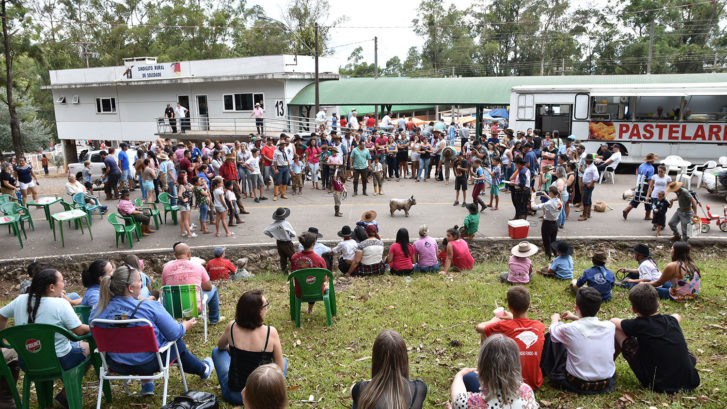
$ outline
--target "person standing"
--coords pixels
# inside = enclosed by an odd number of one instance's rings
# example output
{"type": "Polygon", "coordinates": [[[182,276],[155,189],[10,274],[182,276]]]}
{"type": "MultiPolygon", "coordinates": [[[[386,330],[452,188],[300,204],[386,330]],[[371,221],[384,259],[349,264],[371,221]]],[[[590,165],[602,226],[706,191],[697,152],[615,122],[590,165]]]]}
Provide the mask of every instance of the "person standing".
{"type": "Polygon", "coordinates": [[[255,117],[256,130],[258,135],[263,136],[264,134],[264,111],[259,102],[255,104],[255,107],[250,117],[255,117]]]}
{"type": "Polygon", "coordinates": [[[674,234],[671,240],[688,242],[688,226],[697,210],[697,202],[693,195],[686,189],[682,187],[682,182],[670,182],[666,190],[667,193],[676,193],[676,197],[671,199],[670,203],[678,202],[677,210],[671,218],[668,224],[674,234]],[[677,225],[681,222],[681,236],[677,230],[677,225]]]}
{"type": "Polygon", "coordinates": [[[371,168],[371,155],[368,149],[366,149],[364,140],[360,140],[358,147],[352,151],[350,159],[350,164],[354,171],[354,196],[358,196],[358,187],[359,179],[361,179],[362,187],[362,194],[367,197],[366,189],[368,172],[371,168]]]}
{"type": "MultiPolygon", "coordinates": [[[[651,216],[652,206],[649,197],[649,192],[658,193],[658,189],[654,192],[654,179],[655,171],[653,163],[659,157],[650,152],[644,159],[644,161],[638,168],[637,173],[636,186],[634,190],[634,195],[631,201],[621,214],[626,221],[628,215],[631,210],[638,207],[639,203],[644,202],[645,214],[644,220],[652,220],[651,216]]],[[[663,184],[663,188],[666,189],[666,179],[671,180],[664,171],[666,178],[662,177],[658,180],[663,184]]]]}
{"type": "Polygon", "coordinates": [[[563,206],[560,193],[557,186],[551,185],[548,191],[548,201],[542,204],[534,203],[532,205],[533,210],[543,209],[544,213],[544,219],[542,224],[541,233],[544,249],[548,258],[551,258],[551,243],[553,243],[557,240],[558,228],[558,219],[561,213],[563,206]]]}
{"type": "Polygon", "coordinates": [[[318,172],[320,164],[320,156],[322,152],[319,146],[318,148],[316,133],[312,133],[309,145],[305,150],[305,157],[311,172],[312,184],[311,189],[316,190],[320,190],[319,183],[318,181],[319,177],[318,172]]]}
{"type": "Polygon", "coordinates": [[[467,178],[469,171],[469,163],[466,158],[464,152],[460,151],[457,156],[452,165],[455,175],[455,187],[456,197],[453,206],[457,206],[459,203],[459,194],[461,190],[462,192],[463,201],[461,206],[465,208],[466,204],[467,178]]]}
{"type": "Polygon", "coordinates": [[[285,220],[290,214],[290,208],[278,207],[272,217],[274,222],[264,229],[264,234],[276,240],[276,244],[280,260],[281,269],[283,273],[288,274],[288,264],[291,260],[292,255],[295,254],[295,248],[291,240],[296,237],[296,233],[290,224],[285,220]]]}
{"type": "Polygon", "coordinates": [[[175,110],[171,106],[171,104],[167,104],[167,106],[164,112],[164,117],[168,119],[169,124],[172,131],[172,133],[177,133],[176,118],[175,110]]]}
{"type": "MultiPolygon", "coordinates": [[[[104,176],[108,181],[105,188],[106,200],[119,199],[119,192],[118,183],[122,172],[119,169],[117,161],[105,151],[101,151],[100,155],[104,162],[105,168],[104,176]],[[111,196],[113,191],[113,197],[111,196]]],[[[20,160],[25,161],[22,157],[20,160]]]]}
{"type": "Polygon", "coordinates": [[[118,164],[121,171],[121,178],[120,183],[122,189],[127,189],[132,190],[132,186],[130,170],[130,161],[129,157],[127,153],[128,149],[128,145],[125,141],[120,144],[120,151],[118,155],[118,164]]]}
{"type": "Polygon", "coordinates": [[[41,163],[45,175],[48,176],[49,172],[49,167],[48,169],[49,163],[49,161],[46,155],[44,154],[42,154],[41,163]]]}
{"type": "Polygon", "coordinates": [[[511,177],[512,187],[512,201],[515,208],[515,216],[512,220],[521,219],[526,220],[528,213],[527,204],[529,203],[530,195],[530,183],[531,175],[529,169],[525,166],[526,162],[522,157],[518,156],[514,161],[516,166],[516,170],[511,177]]]}
{"type": "Polygon", "coordinates": [[[189,124],[187,119],[186,118],[188,115],[189,110],[185,107],[183,106],[179,103],[178,102],[175,111],[175,117],[179,118],[180,119],[180,123],[181,133],[185,133],[185,130],[189,129],[189,124]]]}
{"type": "MultiPolygon", "coordinates": [[[[37,193],[36,186],[39,185],[38,179],[33,170],[32,165],[28,163],[25,157],[19,157],[17,166],[14,167],[15,179],[18,181],[22,197],[23,202],[27,203],[28,192],[32,195],[33,200],[37,200],[37,193]]],[[[118,197],[118,188],[115,190],[117,199],[118,197]]],[[[103,154],[107,152],[102,151],[102,158],[106,158],[103,154]]],[[[107,191],[107,199],[110,194],[107,191]]],[[[118,174],[116,180],[118,183],[118,174]]],[[[116,167],[116,171],[118,171],[118,167],[116,167]]]]}
{"type": "Polygon", "coordinates": [[[235,214],[236,223],[243,223],[239,216],[239,213],[244,214],[249,214],[249,212],[245,210],[242,200],[240,186],[238,182],[238,178],[236,162],[236,154],[227,154],[224,163],[220,166],[219,176],[221,176],[225,182],[230,181],[232,182],[232,190],[235,196],[236,202],[240,212],[235,214]]]}
{"type": "Polygon", "coordinates": [[[583,173],[583,181],[582,179],[583,192],[582,196],[583,212],[578,221],[584,221],[591,217],[592,200],[592,196],[596,181],[598,181],[599,175],[598,171],[594,163],[593,156],[590,154],[586,156],[585,161],[586,167],[583,173]]]}
{"type": "Polygon", "coordinates": [[[278,201],[278,194],[283,199],[289,199],[286,195],[287,187],[287,182],[290,172],[290,160],[286,151],[286,143],[282,141],[278,144],[278,148],[273,155],[273,171],[275,175],[275,187],[273,200],[278,201]]]}
{"type": "Polygon", "coordinates": [[[261,147],[260,153],[263,159],[263,177],[266,187],[269,187],[270,180],[273,175],[273,156],[275,152],[275,146],[273,145],[273,141],[271,137],[267,137],[265,146],[261,147]]]}

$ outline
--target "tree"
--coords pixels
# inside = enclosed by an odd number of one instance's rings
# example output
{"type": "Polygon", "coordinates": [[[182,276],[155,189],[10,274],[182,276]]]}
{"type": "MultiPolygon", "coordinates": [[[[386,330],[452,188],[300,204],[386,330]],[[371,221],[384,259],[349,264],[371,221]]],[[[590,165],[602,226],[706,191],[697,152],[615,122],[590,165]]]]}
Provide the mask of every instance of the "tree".
{"type": "Polygon", "coordinates": [[[291,0],[283,17],[284,22],[291,32],[294,41],[293,52],[304,55],[312,55],[315,50],[315,32],[314,27],[316,23],[319,25],[319,48],[321,55],[325,55],[330,51],[327,47],[330,40],[330,29],[345,21],[346,17],[337,17],[329,22],[330,16],[330,5],[328,0],[291,0]]]}
{"type": "Polygon", "coordinates": [[[375,64],[369,64],[363,61],[363,48],[358,46],[351,54],[348,58],[348,64],[344,67],[339,69],[339,74],[348,75],[355,77],[373,77],[375,74],[375,64]]]}
{"type": "MultiPolygon", "coordinates": [[[[26,151],[39,151],[48,147],[52,133],[46,122],[38,118],[36,114],[37,109],[29,98],[22,95],[14,100],[16,111],[15,110],[16,119],[19,124],[18,129],[22,129],[21,135],[23,143],[23,150],[20,151],[21,154],[26,151]]],[[[16,150],[16,154],[18,155],[15,145],[14,137],[12,134],[12,120],[6,99],[0,98],[0,150],[5,151],[16,150]]],[[[6,90],[1,90],[6,93],[6,90]]]]}
{"type": "Polygon", "coordinates": [[[402,75],[403,68],[400,60],[398,56],[394,56],[387,61],[384,70],[384,75],[394,77],[402,75]]]}

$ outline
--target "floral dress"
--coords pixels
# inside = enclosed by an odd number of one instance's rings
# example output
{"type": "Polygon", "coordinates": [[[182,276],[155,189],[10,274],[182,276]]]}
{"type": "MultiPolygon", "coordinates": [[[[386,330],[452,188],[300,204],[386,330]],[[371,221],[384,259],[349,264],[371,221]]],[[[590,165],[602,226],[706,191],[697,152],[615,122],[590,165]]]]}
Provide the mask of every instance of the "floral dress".
{"type": "Polygon", "coordinates": [[[680,261],[679,268],[680,273],[685,270],[687,272],[679,279],[673,279],[669,294],[672,300],[679,302],[684,302],[695,299],[699,294],[701,287],[701,275],[698,268],[689,266],[684,266],[680,261]]]}
{"type": "Polygon", "coordinates": [[[535,399],[533,390],[527,384],[523,383],[520,388],[518,397],[509,403],[505,403],[500,395],[487,400],[487,393],[483,391],[475,393],[469,392],[459,394],[454,401],[452,407],[454,409],[498,409],[502,408],[521,409],[536,409],[540,407],[535,399]]]}

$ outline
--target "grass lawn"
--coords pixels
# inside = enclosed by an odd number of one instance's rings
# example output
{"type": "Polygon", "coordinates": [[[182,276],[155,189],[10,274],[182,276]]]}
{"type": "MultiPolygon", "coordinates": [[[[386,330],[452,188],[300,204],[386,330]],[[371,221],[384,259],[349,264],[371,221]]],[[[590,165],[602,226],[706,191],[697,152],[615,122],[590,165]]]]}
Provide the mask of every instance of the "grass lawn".
{"type": "MultiPolygon", "coordinates": [[[[338,316],[331,328],[325,327],[325,313],[322,303],[317,304],[313,316],[304,315],[301,328],[297,330],[289,318],[287,281],[280,274],[260,275],[249,281],[218,284],[223,315],[232,320],[237,299],[245,290],[262,289],[272,305],[265,322],[276,327],[281,335],[283,352],[289,363],[287,379],[291,407],[342,408],[351,406],[350,389],[355,382],[370,377],[371,349],[375,337],[380,331],[391,328],[401,333],[409,348],[411,377],[424,380],[430,389],[424,407],[443,407],[449,398],[449,389],[454,374],[463,367],[475,367],[480,337],[473,329],[476,323],[490,318],[495,305],[504,305],[507,286],[499,282],[497,272],[506,270],[507,255],[501,254],[475,267],[475,271],[448,275],[415,275],[410,278],[387,276],[365,279],[342,279],[337,281],[338,316]],[[316,403],[302,403],[312,395],[316,403]]],[[[690,304],[664,303],[659,310],[664,313],[680,313],[684,318],[682,326],[689,348],[697,356],[702,385],[693,393],[670,395],[651,393],[642,389],[623,358],[617,360],[618,383],[615,392],[608,395],[581,397],[551,388],[547,380],[535,394],[542,407],[558,408],[647,407],[690,407],[723,408],[727,406],[727,341],[727,320],[725,286],[721,281],[727,278],[727,262],[717,254],[708,254],[698,256],[698,264],[704,273],[700,299],[690,304]]],[[[574,298],[563,282],[536,276],[528,286],[531,292],[530,318],[542,320],[548,327],[550,315],[555,312],[573,311],[574,298]]],[[[209,355],[224,327],[222,323],[210,328],[209,342],[204,346],[201,321],[185,338],[187,345],[200,359],[209,355]]],[[[153,398],[126,397],[119,384],[114,387],[114,408],[159,408],[161,401],[161,385],[157,385],[157,396],[153,398]]],[[[613,301],[602,306],[600,318],[632,317],[626,291],[615,288],[613,301]]],[[[189,388],[219,393],[216,375],[203,382],[196,376],[188,376],[189,388]]],[[[95,407],[95,376],[88,376],[83,407],[95,407]]],[[[636,267],[636,262],[622,254],[608,264],[608,268],[636,267]]],[[[177,371],[173,369],[170,394],[177,395],[183,390],[177,371]]],[[[577,276],[590,265],[590,260],[580,256],[575,259],[577,276]]],[[[539,253],[534,259],[536,269],[544,265],[545,259],[539,253]]],[[[667,262],[663,249],[657,262],[662,268],[667,262]]],[[[220,407],[231,407],[222,401],[220,407]]]]}

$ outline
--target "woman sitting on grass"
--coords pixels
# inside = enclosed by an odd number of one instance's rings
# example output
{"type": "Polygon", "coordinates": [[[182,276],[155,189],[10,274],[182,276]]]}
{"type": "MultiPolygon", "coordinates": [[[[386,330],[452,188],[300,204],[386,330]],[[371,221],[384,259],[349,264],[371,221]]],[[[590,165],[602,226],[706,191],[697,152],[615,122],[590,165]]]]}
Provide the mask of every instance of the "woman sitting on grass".
{"type": "Polygon", "coordinates": [[[474,260],[469,250],[467,242],[460,238],[460,231],[458,226],[455,226],[447,230],[446,235],[447,242],[446,249],[446,257],[443,263],[443,270],[438,273],[441,274],[447,274],[450,268],[459,271],[471,270],[474,266],[474,260]]]}
{"type": "Polygon", "coordinates": [[[656,287],[660,299],[669,299],[680,302],[688,301],[696,298],[699,294],[701,286],[701,274],[700,270],[693,261],[690,256],[690,247],[688,243],[682,241],[678,241],[673,244],[671,251],[671,256],[672,262],[667,264],[658,280],[649,282],[652,286],[656,287]],[[668,282],[672,285],[670,287],[663,285],[668,282]]]}
{"type": "Polygon", "coordinates": [[[283,358],[280,340],[277,330],[272,326],[263,325],[263,321],[268,310],[269,303],[265,298],[260,290],[246,292],[239,298],[236,308],[235,321],[228,324],[218,342],[218,347],[213,349],[212,356],[220,385],[223,399],[231,404],[238,405],[243,403],[243,389],[250,385],[251,375],[260,365],[275,363],[284,375],[287,370],[287,361],[283,358]]]}
{"type": "Polygon", "coordinates": [[[396,275],[409,275],[412,273],[414,264],[417,263],[416,252],[414,246],[410,244],[408,230],[404,228],[400,228],[397,232],[396,238],[396,242],[391,245],[389,251],[387,258],[387,262],[390,266],[390,273],[396,275]]]}
{"type": "Polygon", "coordinates": [[[523,382],[521,373],[520,354],[517,343],[513,340],[501,334],[495,334],[486,338],[481,347],[479,355],[477,368],[465,368],[456,374],[451,389],[451,396],[454,409],[499,408],[521,409],[538,407],[532,388],[523,382]],[[466,387],[463,379],[465,375],[476,371],[478,375],[481,391],[473,391],[466,387]]]}
{"type": "Polygon", "coordinates": [[[409,365],[406,345],[399,333],[391,330],[386,330],[378,335],[373,345],[372,358],[372,377],[370,381],[362,381],[355,384],[351,391],[354,409],[421,409],[427,393],[427,385],[421,380],[409,380],[409,365]]]}

